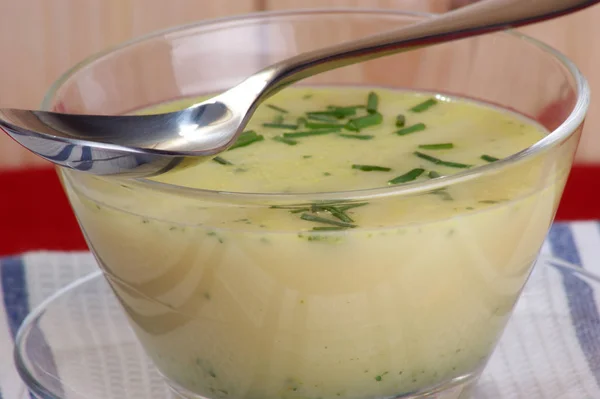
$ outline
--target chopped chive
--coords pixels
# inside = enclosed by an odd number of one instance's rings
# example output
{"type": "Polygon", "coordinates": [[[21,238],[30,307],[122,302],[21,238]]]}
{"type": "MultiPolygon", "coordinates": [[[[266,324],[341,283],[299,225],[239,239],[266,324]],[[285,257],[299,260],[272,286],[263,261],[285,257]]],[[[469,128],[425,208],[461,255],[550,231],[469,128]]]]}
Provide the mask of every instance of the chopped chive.
{"type": "Polygon", "coordinates": [[[442,175],[435,171],[431,171],[428,173],[428,177],[432,179],[442,177],[442,175]]]}
{"type": "Polygon", "coordinates": [[[366,116],[361,117],[352,119],[343,127],[346,129],[352,131],[359,131],[362,129],[372,126],[380,124],[383,120],[383,116],[379,113],[374,113],[366,116]]]}
{"type": "Polygon", "coordinates": [[[373,114],[377,112],[379,100],[377,95],[375,92],[371,92],[368,94],[367,105],[367,110],[369,114],[373,114]]]}
{"type": "Polygon", "coordinates": [[[263,123],[262,125],[263,127],[274,128],[282,129],[295,130],[299,127],[298,126],[293,124],[275,123],[263,123]]]}
{"type": "Polygon", "coordinates": [[[312,155],[303,155],[303,159],[308,159],[312,158],[312,155]]]}
{"type": "Polygon", "coordinates": [[[406,127],[395,132],[396,134],[401,136],[406,135],[417,132],[422,131],[426,129],[426,125],[422,123],[418,123],[411,126],[407,127],[406,127]]]}
{"type": "Polygon", "coordinates": [[[307,121],[306,118],[302,117],[299,117],[297,120],[297,126],[299,127],[305,124],[306,124],[307,121]]]}
{"type": "Polygon", "coordinates": [[[383,167],[374,165],[369,165],[353,164],[351,169],[355,169],[368,172],[373,171],[382,171],[386,172],[391,171],[391,168],[387,167],[383,167]]]}
{"type": "Polygon", "coordinates": [[[343,126],[342,124],[336,123],[322,123],[324,122],[319,123],[313,122],[308,122],[308,120],[305,124],[305,127],[311,129],[332,128],[342,128],[343,126]]]}
{"type": "Polygon", "coordinates": [[[398,114],[396,118],[396,127],[404,127],[406,122],[406,119],[404,115],[402,114],[398,114]]]}
{"type": "Polygon", "coordinates": [[[431,107],[437,104],[438,103],[437,99],[431,98],[427,100],[414,106],[414,107],[410,108],[410,111],[417,113],[420,113],[425,111],[431,107]]]}
{"type": "Polygon", "coordinates": [[[301,215],[301,219],[308,221],[320,223],[334,225],[332,226],[344,227],[348,227],[353,228],[357,226],[355,225],[350,223],[334,220],[329,219],[314,215],[306,213],[305,213],[301,215]]]}
{"type": "Polygon", "coordinates": [[[415,155],[420,158],[431,162],[435,164],[449,167],[458,168],[464,168],[464,169],[472,167],[472,165],[465,164],[454,162],[448,161],[444,161],[438,158],[422,153],[417,151],[417,152],[412,153],[415,155]]]}
{"type": "Polygon", "coordinates": [[[355,132],[359,132],[360,130],[359,128],[349,122],[344,125],[344,129],[355,132]]]}
{"type": "Polygon", "coordinates": [[[408,172],[395,178],[388,181],[388,184],[392,185],[397,184],[409,182],[415,180],[425,172],[425,170],[421,168],[415,168],[408,172]]]}
{"type": "Polygon", "coordinates": [[[237,148],[244,147],[256,142],[264,140],[264,136],[256,134],[256,132],[252,130],[244,132],[240,135],[235,143],[228,149],[229,151],[237,148]]]}
{"type": "Polygon", "coordinates": [[[335,123],[337,122],[337,118],[331,116],[318,114],[307,114],[307,119],[312,120],[320,121],[324,122],[335,123]]]}
{"type": "Polygon", "coordinates": [[[298,208],[300,209],[296,209],[290,210],[290,213],[294,214],[299,213],[310,211],[310,208],[298,208]]]}
{"type": "Polygon", "coordinates": [[[318,227],[313,227],[312,231],[336,231],[345,230],[346,228],[347,227],[329,226],[316,226],[318,227]]]}
{"type": "Polygon", "coordinates": [[[485,161],[490,163],[495,162],[499,160],[499,158],[494,157],[487,155],[482,155],[480,158],[485,161]]]}
{"type": "Polygon", "coordinates": [[[307,112],[307,115],[312,115],[332,117],[338,119],[342,119],[356,114],[356,107],[343,107],[329,106],[327,111],[311,111],[307,112]]]}
{"type": "Polygon", "coordinates": [[[219,156],[217,156],[212,159],[213,161],[222,165],[234,165],[231,162],[219,156]]]}
{"type": "Polygon", "coordinates": [[[352,134],[348,134],[340,133],[339,136],[345,138],[361,140],[370,140],[374,138],[376,136],[370,135],[352,134]]]}
{"type": "Polygon", "coordinates": [[[450,149],[454,148],[454,147],[453,143],[439,143],[437,144],[429,144],[419,145],[418,147],[422,149],[434,150],[445,149],[450,149]]]}
{"type": "Polygon", "coordinates": [[[338,118],[343,118],[355,115],[356,113],[356,108],[358,108],[353,106],[349,107],[339,107],[331,106],[327,108],[338,118]]]}
{"type": "Polygon", "coordinates": [[[365,105],[354,105],[352,106],[327,106],[328,110],[333,112],[337,114],[341,114],[346,116],[350,116],[355,115],[357,109],[361,109],[366,108],[365,105]]]}
{"type": "Polygon", "coordinates": [[[315,136],[328,134],[340,132],[341,128],[331,128],[329,129],[324,129],[308,131],[297,132],[289,133],[285,133],[284,132],[283,137],[288,138],[294,138],[311,136],[315,136]]]}
{"type": "Polygon", "coordinates": [[[273,120],[273,123],[279,124],[283,123],[285,118],[280,114],[279,114],[275,116],[273,120]]]}
{"type": "Polygon", "coordinates": [[[274,136],[276,137],[271,138],[275,141],[290,145],[297,145],[298,143],[298,141],[291,139],[279,136],[274,136]]]}
{"type": "Polygon", "coordinates": [[[347,210],[368,205],[368,202],[365,202],[361,203],[352,204],[344,205],[339,205],[338,208],[343,211],[347,211],[347,210]]]}
{"type": "Polygon", "coordinates": [[[333,216],[344,222],[349,223],[353,223],[354,221],[353,219],[348,216],[345,212],[333,206],[323,206],[322,209],[328,212],[333,216]]]}
{"type": "Polygon", "coordinates": [[[288,113],[289,111],[280,107],[270,104],[266,104],[266,106],[272,109],[282,113],[288,113]]]}

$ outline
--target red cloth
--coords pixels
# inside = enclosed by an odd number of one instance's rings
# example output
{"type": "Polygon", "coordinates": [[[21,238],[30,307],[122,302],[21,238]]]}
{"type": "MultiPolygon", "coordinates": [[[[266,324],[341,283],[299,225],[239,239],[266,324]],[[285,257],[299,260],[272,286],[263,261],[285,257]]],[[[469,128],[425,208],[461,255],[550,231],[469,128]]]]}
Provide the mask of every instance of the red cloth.
{"type": "MultiPolygon", "coordinates": [[[[0,172],[0,256],[34,250],[81,250],[87,247],[72,212],[54,169],[27,170],[0,172]]],[[[600,166],[590,165],[576,165],[572,171],[557,216],[557,220],[583,220],[600,219],[600,201],[593,200],[594,181],[600,181],[600,166]]]]}

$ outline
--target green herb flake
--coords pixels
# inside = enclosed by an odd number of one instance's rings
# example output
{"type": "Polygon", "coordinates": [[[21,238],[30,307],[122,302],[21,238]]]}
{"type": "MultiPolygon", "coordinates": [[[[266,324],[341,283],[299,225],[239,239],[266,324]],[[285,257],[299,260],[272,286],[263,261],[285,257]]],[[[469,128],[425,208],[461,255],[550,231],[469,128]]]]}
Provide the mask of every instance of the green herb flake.
{"type": "Polygon", "coordinates": [[[381,124],[383,120],[383,116],[379,113],[374,113],[361,117],[352,119],[343,127],[346,129],[352,131],[359,131],[362,129],[373,126],[381,124]]]}
{"type": "Polygon", "coordinates": [[[233,163],[219,156],[216,156],[211,160],[222,165],[233,165],[233,163]]]}
{"type": "Polygon", "coordinates": [[[331,128],[327,129],[323,129],[307,131],[287,133],[283,133],[283,137],[288,138],[296,138],[314,136],[336,133],[340,132],[341,128],[331,128]]]}
{"type": "Polygon", "coordinates": [[[390,169],[392,168],[373,165],[372,165],[353,164],[351,169],[355,169],[367,172],[374,171],[379,171],[388,172],[392,170],[390,169]]]}
{"type": "Polygon", "coordinates": [[[451,149],[455,147],[454,146],[453,143],[439,143],[435,144],[427,144],[419,145],[418,147],[422,149],[433,150],[451,149]]]}
{"type": "Polygon", "coordinates": [[[406,122],[406,119],[404,115],[402,114],[398,114],[400,115],[397,115],[395,124],[396,126],[401,128],[405,126],[406,122]]]}
{"type": "Polygon", "coordinates": [[[273,119],[273,123],[278,124],[280,124],[284,122],[284,116],[280,114],[277,114],[273,119]]]}
{"type": "Polygon", "coordinates": [[[278,136],[274,136],[276,137],[271,138],[275,141],[283,143],[289,145],[297,145],[298,143],[298,141],[289,138],[278,136]]]}
{"type": "Polygon", "coordinates": [[[419,177],[425,172],[425,170],[421,168],[415,168],[408,172],[395,178],[388,181],[388,184],[393,185],[397,184],[404,183],[416,180],[419,177]]]}
{"type": "Polygon", "coordinates": [[[490,163],[495,162],[499,160],[500,159],[492,156],[483,154],[480,158],[485,161],[490,163]]]}
{"type": "Polygon", "coordinates": [[[423,112],[427,110],[431,107],[437,104],[438,102],[435,98],[431,98],[419,104],[418,104],[411,108],[410,109],[411,112],[419,113],[423,112]]]}
{"type": "Polygon", "coordinates": [[[281,123],[263,123],[262,125],[263,127],[272,128],[294,130],[298,129],[298,125],[281,123]]]}
{"type": "Polygon", "coordinates": [[[378,382],[382,381],[382,377],[381,375],[377,375],[375,378],[376,381],[378,382]]]}
{"type": "Polygon", "coordinates": [[[357,227],[354,224],[346,222],[335,220],[325,218],[315,215],[307,213],[301,214],[301,219],[307,221],[319,223],[326,224],[339,227],[352,228],[357,227]]]}
{"type": "Polygon", "coordinates": [[[306,94],[301,98],[305,100],[312,98],[313,96],[313,94],[309,93],[307,94],[306,94]]]}
{"type": "Polygon", "coordinates": [[[472,167],[472,165],[465,164],[454,162],[448,161],[444,161],[440,159],[417,151],[413,153],[413,154],[420,158],[428,161],[438,165],[456,168],[466,169],[472,167]]]}
{"type": "Polygon", "coordinates": [[[229,151],[238,148],[244,147],[256,142],[263,141],[265,137],[257,134],[254,130],[250,130],[244,132],[239,136],[237,140],[228,150],[229,151]]]}
{"type": "Polygon", "coordinates": [[[298,127],[304,126],[306,124],[307,120],[307,119],[303,117],[299,117],[298,119],[297,117],[297,122],[296,122],[298,127]]]}
{"type": "Polygon", "coordinates": [[[304,159],[308,159],[312,158],[312,155],[303,155],[302,158],[304,159]]]}
{"type": "Polygon", "coordinates": [[[367,111],[369,114],[373,114],[377,112],[378,108],[379,99],[377,94],[375,92],[371,92],[368,94],[367,105],[367,111]]]}
{"type": "Polygon", "coordinates": [[[270,104],[266,104],[266,106],[276,111],[283,113],[289,113],[289,111],[280,107],[270,104]]]}
{"type": "Polygon", "coordinates": [[[431,171],[428,173],[428,177],[431,179],[439,178],[443,176],[442,175],[435,171],[431,171]]]}
{"type": "Polygon", "coordinates": [[[422,123],[419,123],[412,125],[396,131],[395,134],[402,136],[417,132],[422,131],[426,129],[426,125],[422,123]]]}
{"type": "Polygon", "coordinates": [[[429,194],[439,196],[442,200],[447,201],[453,201],[454,199],[447,191],[445,188],[441,188],[441,189],[434,190],[429,193],[429,194]]]}
{"type": "Polygon", "coordinates": [[[374,138],[376,136],[370,135],[353,134],[349,134],[339,133],[338,136],[349,139],[362,140],[370,140],[374,138]]]}

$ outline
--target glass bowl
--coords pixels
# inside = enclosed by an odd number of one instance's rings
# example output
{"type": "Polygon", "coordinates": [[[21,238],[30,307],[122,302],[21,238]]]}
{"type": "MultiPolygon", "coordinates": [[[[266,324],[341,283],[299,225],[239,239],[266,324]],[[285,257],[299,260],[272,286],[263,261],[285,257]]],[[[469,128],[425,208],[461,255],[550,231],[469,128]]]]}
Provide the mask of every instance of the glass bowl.
{"type": "MultiPolygon", "coordinates": [[[[98,271],[75,281],[47,299],[34,309],[20,327],[15,346],[15,358],[19,373],[34,397],[48,399],[165,399],[179,396],[171,391],[142,348],[128,324],[126,316],[102,274],[98,271]]],[[[600,397],[600,389],[596,381],[600,378],[600,371],[597,366],[600,359],[596,346],[589,338],[596,336],[598,312],[589,310],[595,306],[589,297],[600,298],[600,278],[583,267],[575,266],[543,255],[538,261],[501,339],[481,377],[471,393],[471,399],[576,399],[600,397]]],[[[57,267],[67,266],[55,261],[57,267]]]]}
{"type": "MultiPolygon", "coordinates": [[[[589,100],[589,91],[584,78],[569,60],[544,44],[516,33],[502,33],[435,46],[339,69],[302,81],[302,85],[362,85],[416,90],[473,98],[527,115],[551,132],[534,145],[510,157],[448,177],[401,186],[347,192],[287,193],[239,193],[190,189],[149,180],[120,180],[61,169],[62,182],[89,246],[123,308],[141,344],[169,385],[183,397],[216,399],[237,398],[455,398],[468,391],[480,375],[509,318],[551,224],[573,160],[589,100]],[[277,223],[286,207],[324,202],[365,205],[350,212],[361,221],[359,229],[331,232],[313,232],[301,222],[285,227],[277,223]],[[432,191],[457,188],[470,195],[456,202],[433,200],[432,191]]],[[[93,57],[70,70],[53,87],[44,101],[44,109],[76,113],[123,114],[168,101],[194,97],[224,90],[263,67],[295,54],[415,23],[431,15],[384,10],[341,9],[263,13],[200,23],[150,35],[93,57]]]]}

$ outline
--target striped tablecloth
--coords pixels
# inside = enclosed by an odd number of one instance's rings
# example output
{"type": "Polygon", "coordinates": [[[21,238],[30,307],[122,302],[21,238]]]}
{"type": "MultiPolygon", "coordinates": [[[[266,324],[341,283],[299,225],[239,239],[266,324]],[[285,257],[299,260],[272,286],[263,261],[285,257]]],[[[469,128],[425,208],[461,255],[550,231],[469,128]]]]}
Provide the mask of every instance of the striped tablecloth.
{"type": "MultiPolygon", "coordinates": [[[[568,384],[570,364],[552,364],[552,358],[557,355],[587,370],[585,386],[578,393],[560,397],[560,399],[577,399],[600,398],[600,292],[595,292],[588,283],[572,275],[566,274],[547,285],[552,289],[546,298],[527,298],[527,307],[551,310],[577,321],[560,330],[549,321],[545,319],[529,331],[523,332],[523,337],[513,342],[502,341],[496,351],[500,356],[511,351],[519,351],[518,356],[512,356],[513,364],[493,363],[498,381],[493,380],[485,381],[494,393],[485,399],[527,399],[531,397],[558,398],[552,395],[561,389],[561,384],[568,384]],[[548,353],[540,358],[529,358],[527,345],[539,345],[543,355],[546,344],[548,353]],[[548,298],[555,298],[552,304],[548,304],[548,298]]],[[[45,298],[78,278],[97,270],[93,257],[87,252],[32,252],[19,256],[0,258],[0,313],[0,399],[21,399],[30,398],[26,388],[20,380],[13,364],[12,353],[15,334],[24,317],[45,298]]],[[[600,223],[596,222],[556,223],[551,230],[542,252],[600,275],[600,223]]]]}

